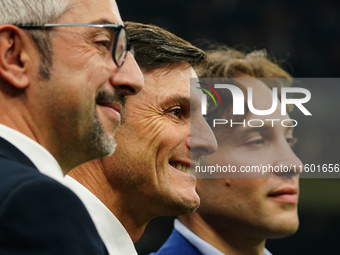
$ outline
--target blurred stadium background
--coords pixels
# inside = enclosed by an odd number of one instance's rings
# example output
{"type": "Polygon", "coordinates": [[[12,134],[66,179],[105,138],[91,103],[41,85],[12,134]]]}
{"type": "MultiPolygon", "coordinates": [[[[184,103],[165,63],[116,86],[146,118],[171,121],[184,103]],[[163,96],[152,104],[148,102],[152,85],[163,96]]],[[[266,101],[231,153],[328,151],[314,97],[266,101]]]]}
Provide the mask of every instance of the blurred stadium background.
{"type": "MultiPolygon", "coordinates": [[[[284,61],[283,67],[295,77],[339,77],[340,61],[340,2],[335,0],[299,0],[257,0],[151,0],[147,1],[127,0],[117,0],[122,17],[126,20],[155,24],[168,30],[200,47],[206,46],[208,42],[217,42],[242,49],[249,50],[265,48],[277,58],[284,61]]],[[[275,255],[316,254],[339,254],[338,248],[340,239],[339,231],[340,223],[340,179],[301,179],[300,213],[300,228],[296,234],[288,238],[277,240],[268,240],[267,245],[268,249],[275,255]]],[[[333,155],[333,162],[326,163],[340,163],[339,132],[340,123],[333,120],[339,118],[338,108],[334,107],[332,113],[327,116],[317,135],[313,132],[305,139],[311,142],[304,146],[297,146],[297,154],[303,154],[306,148],[315,148],[316,152],[333,155]],[[332,145],[325,145],[325,141],[333,141],[332,145]]],[[[149,224],[144,235],[136,244],[139,255],[144,255],[157,250],[171,232],[172,228],[173,218],[166,217],[154,220],[149,224]]],[[[338,91],[329,91],[333,96],[333,100],[339,101],[338,97],[340,90],[340,86],[338,91]]],[[[297,130],[297,136],[307,134],[308,129],[297,130]]],[[[326,98],[317,105],[321,109],[328,103],[326,98]]]]}

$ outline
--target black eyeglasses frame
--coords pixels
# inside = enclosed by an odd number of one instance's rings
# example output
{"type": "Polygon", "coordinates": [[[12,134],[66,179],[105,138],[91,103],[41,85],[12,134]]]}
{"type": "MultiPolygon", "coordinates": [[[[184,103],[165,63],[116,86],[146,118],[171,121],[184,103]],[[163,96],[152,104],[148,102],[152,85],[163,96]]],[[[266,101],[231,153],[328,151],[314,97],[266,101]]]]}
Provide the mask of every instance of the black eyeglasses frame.
{"type": "Polygon", "coordinates": [[[119,24],[99,23],[49,23],[40,25],[30,24],[20,24],[14,25],[22,29],[47,29],[59,27],[87,27],[102,28],[106,28],[113,29],[115,33],[115,36],[113,44],[112,53],[112,58],[115,63],[119,68],[122,67],[125,61],[127,53],[131,48],[128,39],[127,32],[124,26],[119,24]],[[125,44],[124,49],[120,55],[120,56],[117,60],[116,53],[118,44],[118,40],[122,30],[124,31],[125,35],[125,44]]]}

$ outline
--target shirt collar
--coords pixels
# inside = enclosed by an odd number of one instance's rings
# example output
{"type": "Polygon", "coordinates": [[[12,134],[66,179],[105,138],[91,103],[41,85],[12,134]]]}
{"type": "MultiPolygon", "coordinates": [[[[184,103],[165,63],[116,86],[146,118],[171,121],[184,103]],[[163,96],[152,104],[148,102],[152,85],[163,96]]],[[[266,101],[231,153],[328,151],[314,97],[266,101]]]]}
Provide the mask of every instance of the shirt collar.
{"type": "Polygon", "coordinates": [[[174,226],[175,229],[183,236],[194,246],[204,255],[223,255],[223,253],[214,247],[210,244],[199,237],[190,230],[177,219],[175,219],[174,226]]]}
{"type": "MultiPolygon", "coordinates": [[[[175,219],[174,226],[175,229],[183,236],[204,255],[223,255],[223,253],[214,247],[210,244],[199,237],[190,230],[177,219],[175,219]]],[[[266,249],[264,249],[264,251],[263,255],[273,255],[266,249]]]]}
{"type": "Polygon", "coordinates": [[[61,168],[59,164],[53,156],[43,147],[35,141],[21,133],[15,130],[4,125],[0,124],[0,137],[6,140],[13,145],[28,157],[41,173],[50,177],[62,183],[63,177],[63,173],[61,168]]]}
{"type": "Polygon", "coordinates": [[[65,176],[64,180],[64,184],[74,191],[82,201],[87,209],[102,239],[108,250],[110,255],[127,255],[125,254],[133,255],[137,255],[134,245],[128,233],[120,222],[110,210],[93,194],[86,188],[76,180],[69,176],[65,176]]]}
{"type": "Polygon", "coordinates": [[[270,253],[265,247],[263,255],[272,255],[271,251],[270,253]]]}

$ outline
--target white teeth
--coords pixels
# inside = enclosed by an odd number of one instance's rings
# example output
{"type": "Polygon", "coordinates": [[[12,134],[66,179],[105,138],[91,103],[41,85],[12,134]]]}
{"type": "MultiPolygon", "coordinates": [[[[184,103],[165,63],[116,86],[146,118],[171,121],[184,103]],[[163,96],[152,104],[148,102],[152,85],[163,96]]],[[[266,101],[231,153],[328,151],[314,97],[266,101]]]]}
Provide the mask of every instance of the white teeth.
{"type": "Polygon", "coordinates": [[[177,163],[178,164],[171,164],[173,167],[181,171],[188,173],[190,173],[190,167],[188,166],[177,163]]]}

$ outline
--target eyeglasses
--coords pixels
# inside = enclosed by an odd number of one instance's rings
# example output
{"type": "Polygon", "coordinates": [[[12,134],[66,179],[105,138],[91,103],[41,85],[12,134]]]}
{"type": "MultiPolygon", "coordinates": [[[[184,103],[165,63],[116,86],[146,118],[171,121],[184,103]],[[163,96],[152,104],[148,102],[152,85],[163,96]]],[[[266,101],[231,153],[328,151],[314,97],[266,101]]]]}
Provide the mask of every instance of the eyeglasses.
{"type": "Polygon", "coordinates": [[[126,58],[127,52],[131,49],[128,41],[127,34],[125,27],[121,25],[117,24],[99,24],[77,23],[70,23],[68,24],[54,24],[32,25],[22,25],[20,24],[15,26],[24,29],[45,29],[57,27],[84,27],[105,28],[110,29],[114,31],[115,36],[113,44],[112,52],[112,56],[113,60],[118,67],[122,67],[126,58]]]}

